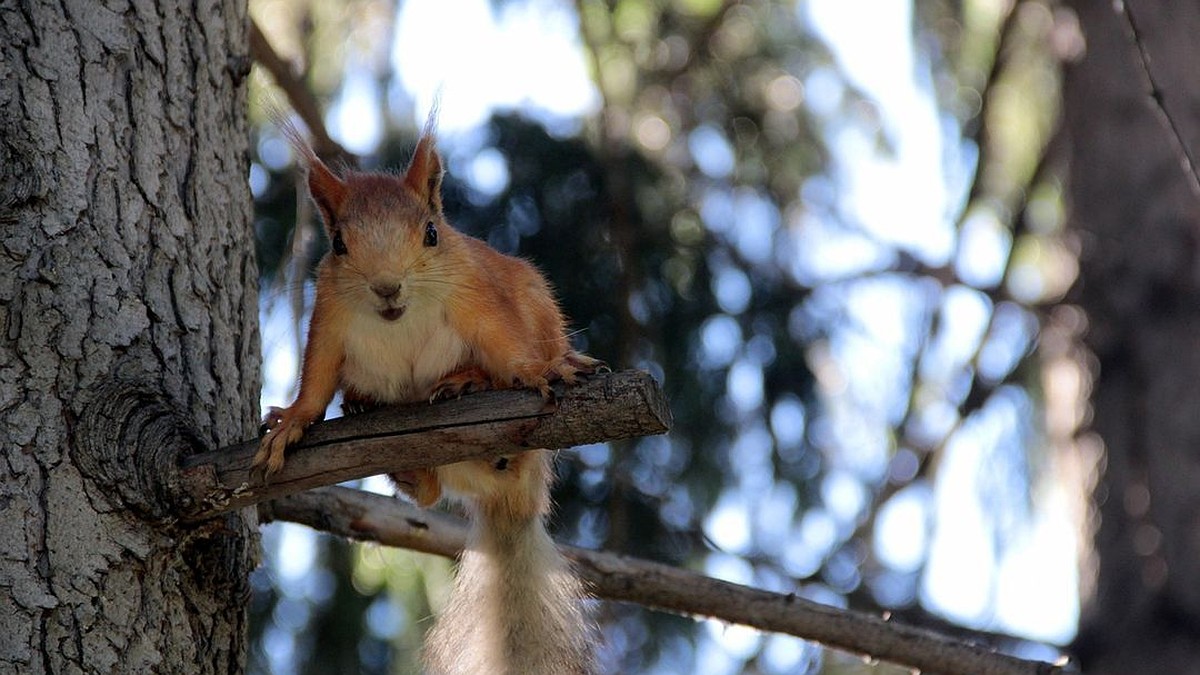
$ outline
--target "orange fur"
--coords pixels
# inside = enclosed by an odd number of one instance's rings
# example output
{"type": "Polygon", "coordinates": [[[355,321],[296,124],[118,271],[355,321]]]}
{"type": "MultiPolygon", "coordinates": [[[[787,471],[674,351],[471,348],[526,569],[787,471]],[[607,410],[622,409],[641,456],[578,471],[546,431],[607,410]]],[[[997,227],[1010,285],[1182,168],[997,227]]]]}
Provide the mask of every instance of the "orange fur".
{"type": "Polygon", "coordinates": [[[404,177],[352,172],[339,179],[303,145],[299,151],[310,167],[308,186],[322,214],[330,241],[340,237],[348,253],[328,253],[318,268],[317,294],[302,371],[300,392],[295,404],[267,415],[268,431],[253,465],[269,475],[281,469],[286,446],[298,441],[307,425],[319,419],[338,388],[354,392],[357,397],[377,403],[413,402],[472,389],[526,387],[549,394],[549,383],[556,379],[574,380],[576,373],[593,371],[599,362],[572,351],[565,334],[565,323],[548,283],[530,263],[500,253],[450,227],[440,211],[440,161],[429,137],[424,137],[404,177]],[[423,246],[427,223],[437,228],[437,246],[423,246]],[[372,289],[398,287],[395,297],[385,298],[372,289]],[[381,312],[400,308],[404,313],[389,321],[381,312]]]}
{"type": "MultiPolygon", "coordinates": [[[[344,390],[347,402],[359,405],[418,402],[479,389],[521,387],[550,394],[550,382],[594,371],[601,363],[571,349],[561,311],[546,280],[530,263],[498,252],[450,227],[442,214],[441,189],[442,165],[435,148],[431,119],[403,176],[350,172],[339,178],[314,155],[295,129],[285,124],[284,131],[308,166],[310,192],[321,213],[332,248],[318,267],[317,292],[296,402],[284,409],[272,408],[264,422],[267,428],[252,468],[268,477],[282,468],[287,447],[299,440],[310,423],[321,419],[336,390],[344,390]]],[[[472,516],[472,542],[487,550],[485,557],[466,560],[447,614],[466,627],[439,621],[426,651],[431,671],[443,673],[471,672],[472,664],[486,663],[488,672],[534,673],[585,672],[588,628],[579,609],[570,607],[579,590],[546,533],[543,521],[549,509],[550,461],[546,450],[533,450],[495,461],[471,461],[392,476],[399,488],[424,507],[433,504],[446,492],[465,503],[472,516]],[[496,600],[491,612],[461,606],[477,596],[496,600]],[[540,644],[521,645],[533,632],[546,634],[540,644]],[[509,620],[526,626],[518,630],[497,628],[509,620]],[[471,636],[489,630],[494,636],[480,641],[471,636]],[[495,647],[471,653],[475,642],[495,647]]]]}

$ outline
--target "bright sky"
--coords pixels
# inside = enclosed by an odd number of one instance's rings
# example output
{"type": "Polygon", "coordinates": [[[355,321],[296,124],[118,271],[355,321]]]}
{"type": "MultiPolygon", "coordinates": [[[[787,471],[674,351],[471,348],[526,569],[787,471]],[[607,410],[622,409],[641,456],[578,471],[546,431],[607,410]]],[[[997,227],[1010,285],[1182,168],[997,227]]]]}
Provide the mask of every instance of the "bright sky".
{"type": "MultiPolygon", "coordinates": [[[[408,0],[400,4],[396,23],[397,33],[391,58],[405,91],[415,98],[414,118],[423,120],[440,88],[442,94],[438,130],[444,137],[481,127],[495,109],[520,109],[545,122],[579,119],[598,110],[599,96],[589,76],[584,55],[578,44],[577,21],[564,2],[507,3],[494,11],[491,0],[408,0]]],[[[365,152],[376,147],[382,130],[374,105],[374,82],[365,74],[349,75],[337,113],[331,121],[332,131],[352,151],[365,152]]]]}
{"type": "Polygon", "coordinates": [[[944,148],[941,121],[933,99],[913,78],[928,77],[928,64],[916,64],[911,50],[912,10],[908,2],[869,0],[812,0],[806,3],[808,20],[828,40],[846,77],[870,96],[880,111],[882,132],[894,145],[895,157],[882,157],[872,140],[850,123],[835,134],[833,149],[846,166],[840,176],[841,197],[863,227],[884,241],[913,245],[934,260],[944,260],[950,255],[951,233],[944,225],[947,210],[942,161],[944,148]]]}
{"type": "Polygon", "coordinates": [[[393,62],[405,87],[417,96],[418,109],[427,110],[438,87],[444,86],[439,129],[450,131],[480,127],[494,108],[515,108],[529,103],[538,110],[560,117],[576,117],[596,110],[600,100],[589,76],[584,56],[578,44],[577,21],[565,2],[535,2],[503,4],[494,14],[491,0],[406,0],[399,10],[393,62]]]}

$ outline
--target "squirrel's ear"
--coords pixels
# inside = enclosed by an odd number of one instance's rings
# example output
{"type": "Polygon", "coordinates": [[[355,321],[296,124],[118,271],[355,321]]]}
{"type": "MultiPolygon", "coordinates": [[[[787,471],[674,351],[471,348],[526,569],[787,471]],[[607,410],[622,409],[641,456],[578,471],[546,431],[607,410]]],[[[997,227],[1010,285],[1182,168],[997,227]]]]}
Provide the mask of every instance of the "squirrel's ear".
{"type": "Polygon", "coordinates": [[[415,193],[422,202],[428,205],[433,212],[440,213],[442,208],[441,194],[442,166],[440,157],[435,147],[435,142],[432,134],[428,129],[417,144],[416,150],[403,178],[404,184],[415,193]]]}
{"type": "Polygon", "coordinates": [[[308,169],[308,184],[310,193],[320,211],[327,228],[334,228],[337,215],[340,211],[346,196],[347,188],[345,183],[340,179],[322,162],[312,153],[307,159],[308,169]]]}

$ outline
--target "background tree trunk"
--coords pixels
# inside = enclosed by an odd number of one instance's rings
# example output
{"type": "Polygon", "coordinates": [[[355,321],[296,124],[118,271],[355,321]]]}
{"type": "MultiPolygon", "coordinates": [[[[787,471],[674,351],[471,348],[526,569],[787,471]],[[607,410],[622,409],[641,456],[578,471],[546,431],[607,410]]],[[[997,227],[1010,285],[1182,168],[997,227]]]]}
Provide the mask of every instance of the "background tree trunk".
{"type": "Polygon", "coordinates": [[[1068,70],[1065,91],[1065,126],[1072,138],[1070,197],[1075,228],[1082,240],[1080,301],[1089,316],[1088,346],[1098,359],[1099,375],[1093,394],[1093,428],[1104,441],[1106,460],[1094,498],[1096,516],[1094,590],[1086,599],[1076,649],[1087,673],[1200,673],[1200,452],[1200,204],[1176,142],[1151,96],[1146,67],[1153,69],[1167,108],[1180,125],[1184,142],[1194,146],[1200,83],[1191,73],[1199,59],[1200,10],[1195,4],[1158,1],[1127,2],[1151,65],[1144,64],[1126,15],[1114,3],[1073,1],[1087,42],[1086,57],[1068,70]]]}
{"type": "Polygon", "coordinates": [[[259,388],[256,283],[246,170],[245,78],[249,70],[245,0],[109,3],[70,0],[64,3],[0,2],[0,443],[5,456],[0,481],[0,672],[237,672],[244,662],[247,580],[256,553],[253,518],[239,513],[192,528],[174,525],[157,491],[179,454],[227,445],[254,433],[259,388]]]}

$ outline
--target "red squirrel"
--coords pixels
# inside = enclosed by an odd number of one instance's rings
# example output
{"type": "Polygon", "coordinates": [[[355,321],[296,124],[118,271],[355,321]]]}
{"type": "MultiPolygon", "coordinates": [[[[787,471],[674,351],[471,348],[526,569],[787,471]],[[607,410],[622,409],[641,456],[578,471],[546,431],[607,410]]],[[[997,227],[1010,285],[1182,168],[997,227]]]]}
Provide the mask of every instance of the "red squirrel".
{"type": "MultiPolygon", "coordinates": [[[[573,350],[567,338],[564,317],[545,278],[528,262],[501,253],[451,227],[444,217],[441,197],[442,163],[435,146],[433,112],[402,176],[346,171],[339,176],[323,164],[297,130],[284,120],[280,126],[308,169],[308,187],[326,228],[331,250],[318,265],[316,294],[296,401],[286,408],[271,408],[264,420],[266,430],[252,468],[268,477],[283,466],[286,448],[300,439],[309,425],[321,419],[337,389],[351,406],[420,402],[480,389],[520,387],[536,389],[548,397],[552,380],[572,382],[602,365],[599,361],[573,350]]],[[[496,673],[527,675],[591,672],[592,629],[580,605],[582,590],[548,535],[544,522],[550,507],[551,459],[548,450],[532,450],[498,460],[475,460],[392,476],[400,489],[423,507],[436,503],[444,491],[465,505],[471,520],[470,535],[449,601],[427,636],[423,656],[428,672],[441,674],[496,673]]]]}

